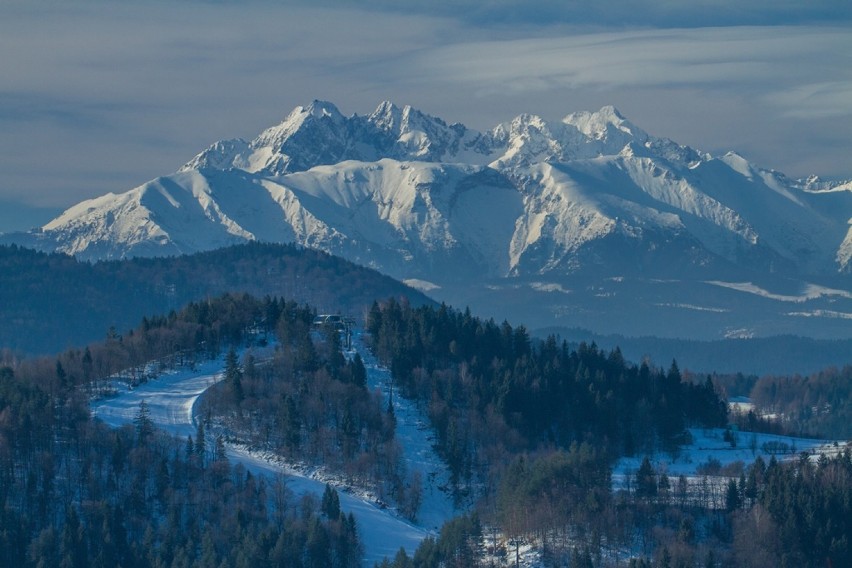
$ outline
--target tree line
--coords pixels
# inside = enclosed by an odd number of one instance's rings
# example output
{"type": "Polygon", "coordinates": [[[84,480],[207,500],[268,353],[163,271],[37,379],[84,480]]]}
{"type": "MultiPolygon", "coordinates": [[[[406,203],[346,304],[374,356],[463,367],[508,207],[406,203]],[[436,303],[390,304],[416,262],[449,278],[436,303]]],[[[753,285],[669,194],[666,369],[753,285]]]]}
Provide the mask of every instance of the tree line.
{"type": "Polygon", "coordinates": [[[515,458],[503,478],[497,515],[489,520],[504,533],[503,546],[496,540],[485,547],[487,528],[481,527],[477,513],[460,517],[446,524],[437,539],[426,539],[411,557],[404,550],[379,565],[383,568],[436,568],[440,566],[464,567],[514,564],[518,547],[536,540],[545,566],[595,567],[617,565],[639,568],[747,567],[752,568],[845,566],[852,551],[852,452],[848,449],[815,458],[805,455],[788,462],[758,459],[735,477],[689,481],[682,475],[673,480],[645,459],[633,478],[630,490],[611,494],[598,481],[609,474],[598,471],[591,448],[574,447],[566,451],[515,458]]]}
{"type": "Polygon", "coordinates": [[[841,368],[830,368],[809,375],[777,376],[764,376],[757,380],[751,391],[751,398],[759,415],[768,414],[779,416],[776,421],[784,430],[797,435],[812,435],[826,438],[843,439],[852,439],[852,364],[841,368]]]}

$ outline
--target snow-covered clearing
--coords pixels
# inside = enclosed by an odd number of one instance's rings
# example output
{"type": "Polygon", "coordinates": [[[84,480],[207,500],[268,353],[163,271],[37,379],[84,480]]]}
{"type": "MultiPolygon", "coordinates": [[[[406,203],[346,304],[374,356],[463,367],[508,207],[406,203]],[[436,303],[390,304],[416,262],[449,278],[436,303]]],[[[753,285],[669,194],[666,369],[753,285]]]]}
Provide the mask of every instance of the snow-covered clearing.
{"type": "MultiPolygon", "coordinates": [[[[673,487],[678,476],[682,475],[687,478],[691,486],[699,484],[706,476],[712,484],[720,485],[732,477],[738,478],[739,474],[731,473],[738,469],[737,461],[746,467],[760,457],[767,463],[773,456],[779,460],[798,459],[804,451],[814,457],[823,454],[833,455],[841,451],[847,443],[750,432],[733,432],[735,447],[723,438],[725,430],[720,428],[704,429],[690,429],[693,443],[681,447],[675,456],[661,451],[649,457],[657,474],[665,473],[673,487]],[[720,472],[715,475],[703,475],[698,468],[718,462],[720,472]]],[[[635,456],[621,458],[613,468],[613,488],[626,489],[633,481],[644,457],[644,453],[635,456]]]]}
{"type": "Polygon", "coordinates": [[[411,278],[407,279],[403,279],[403,283],[422,292],[427,293],[436,290],[441,289],[441,286],[431,282],[422,279],[411,278]]]}
{"type": "MultiPolygon", "coordinates": [[[[427,417],[416,406],[413,402],[393,393],[393,405],[396,422],[396,437],[403,449],[403,456],[409,473],[419,472],[421,478],[423,491],[423,501],[417,515],[418,524],[434,530],[439,530],[443,523],[461,512],[455,510],[452,497],[447,489],[449,485],[449,471],[434,450],[434,434],[427,417]]],[[[368,388],[382,391],[385,406],[389,400],[391,389],[391,376],[389,370],[379,365],[364,344],[361,332],[356,332],[353,339],[353,347],[361,354],[367,371],[368,388]]]]}
{"type": "Polygon", "coordinates": [[[173,435],[185,437],[196,434],[196,427],[193,418],[193,410],[198,397],[206,390],[223,379],[224,360],[221,358],[196,365],[194,369],[184,368],[165,372],[156,379],[141,384],[134,388],[123,382],[117,381],[111,386],[117,390],[117,396],[94,401],[91,406],[93,415],[112,427],[118,427],[132,423],[138,412],[141,401],[145,401],[148,407],[151,419],[157,427],[173,435]]]}
{"type": "MultiPolygon", "coordinates": [[[[431,429],[425,427],[417,409],[400,397],[394,397],[394,407],[398,422],[397,436],[403,446],[409,471],[421,471],[423,485],[423,501],[416,525],[400,517],[395,512],[356,492],[351,492],[345,485],[314,471],[306,471],[284,463],[280,459],[233,444],[227,446],[229,461],[240,464],[253,473],[271,478],[283,474],[287,477],[287,487],[297,495],[313,493],[320,497],[327,481],[338,486],[342,511],[354,513],[365,553],[364,566],[372,566],[387,556],[393,557],[401,546],[412,555],[420,542],[454,514],[451,498],[437,488],[446,484],[446,472],[431,446],[431,429]]],[[[142,401],[146,401],[151,419],[156,426],[171,434],[184,437],[196,434],[195,404],[203,392],[223,379],[224,358],[220,358],[197,365],[193,368],[166,372],[156,379],[132,388],[123,383],[116,383],[117,396],[95,401],[91,405],[94,416],[114,427],[132,424],[142,401]]],[[[365,348],[358,334],[355,346],[365,360],[370,388],[381,388],[389,383],[389,372],[379,366],[365,348]]]]}

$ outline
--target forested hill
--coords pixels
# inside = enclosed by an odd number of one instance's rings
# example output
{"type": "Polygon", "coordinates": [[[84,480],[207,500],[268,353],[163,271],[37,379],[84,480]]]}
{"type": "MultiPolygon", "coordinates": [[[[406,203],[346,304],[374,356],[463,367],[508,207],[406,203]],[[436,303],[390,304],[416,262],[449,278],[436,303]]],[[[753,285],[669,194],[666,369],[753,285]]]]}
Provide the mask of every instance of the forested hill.
{"type": "Polygon", "coordinates": [[[417,399],[428,409],[437,438],[437,448],[448,462],[454,484],[469,482],[474,473],[489,469],[493,463],[506,464],[515,453],[567,447],[587,441],[604,461],[641,452],[651,453],[658,447],[673,449],[685,439],[687,426],[723,427],[727,416],[726,404],[709,379],[701,383],[684,382],[675,361],[667,372],[644,364],[639,366],[627,363],[617,349],[607,353],[584,343],[575,351],[553,336],[534,346],[525,328],[480,319],[444,306],[414,308],[391,302],[371,307],[366,326],[378,358],[391,367],[395,383],[404,396],[417,399]]]}
{"type": "Polygon", "coordinates": [[[90,264],[62,254],[46,254],[15,246],[0,246],[0,346],[28,354],[53,353],[105,337],[110,327],[121,332],[137,324],[143,316],[166,313],[191,301],[228,292],[246,292],[258,296],[282,296],[294,301],[310,303],[320,311],[330,311],[359,316],[376,299],[405,296],[413,305],[429,304],[431,300],[419,292],[375,271],[322,252],[289,245],[250,243],[192,255],[150,259],[131,259],[90,264]]]}

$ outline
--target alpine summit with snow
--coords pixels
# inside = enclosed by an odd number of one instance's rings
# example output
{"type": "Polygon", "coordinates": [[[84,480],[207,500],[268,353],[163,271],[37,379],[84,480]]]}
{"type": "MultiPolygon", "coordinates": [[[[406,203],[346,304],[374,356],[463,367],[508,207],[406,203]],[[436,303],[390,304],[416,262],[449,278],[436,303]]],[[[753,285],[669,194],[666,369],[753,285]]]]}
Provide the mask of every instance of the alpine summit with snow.
{"type": "Polygon", "coordinates": [[[216,142],[177,171],[122,193],[110,194],[75,205],[37,231],[2,236],[3,241],[92,260],[191,253],[247,241],[292,243],[325,251],[388,274],[445,301],[537,327],[568,325],[608,332],[708,339],[790,333],[826,338],[846,338],[852,311],[852,182],[830,183],[815,177],[795,181],[776,171],[759,168],[733,152],[717,157],[646,133],[611,107],[569,114],[556,123],[526,113],[483,133],[385,101],[370,115],[345,117],[331,102],[313,101],[250,141],[235,139],[216,142]]]}

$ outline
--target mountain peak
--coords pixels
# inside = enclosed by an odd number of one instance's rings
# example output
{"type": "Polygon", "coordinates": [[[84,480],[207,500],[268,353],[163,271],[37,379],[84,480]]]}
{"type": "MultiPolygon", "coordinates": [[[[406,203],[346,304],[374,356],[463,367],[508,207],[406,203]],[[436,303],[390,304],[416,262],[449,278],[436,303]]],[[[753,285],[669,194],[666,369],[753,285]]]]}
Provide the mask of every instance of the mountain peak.
{"type": "Polygon", "coordinates": [[[335,123],[342,122],[345,118],[334,104],[326,101],[315,100],[306,106],[298,106],[292,110],[282,122],[275,126],[268,128],[252,142],[252,146],[256,148],[268,146],[275,148],[279,148],[293,135],[301,129],[309,122],[317,120],[330,119],[335,123]]]}
{"type": "Polygon", "coordinates": [[[563,118],[562,123],[574,127],[590,139],[601,140],[610,138],[610,134],[625,135],[643,142],[648,138],[647,133],[635,126],[622,115],[617,108],[611,105],[607,105],[595,112],[584,111],[572,113],[563,118]]]}
{"type": "Polygon", "coordinates": [[[425,113],[409,105],[399,106],[389,101],[383,101],[367,119],[371,123],[383,130],[398,135],[414,130],[433,130],[436,126],[440,128],[446,128],[444,121],[438,118],[425,113]]]}
{"type": "Polygon", "coordinates": [[[303,112],[309,114],[315,118],[331,117],[335,118],[340,117],[340,118],[344,117],[337,107],[333,103],[326,101],[315,99],[306,107],[299,107],[304,109],[303,112]]]}
{"type": "Polygon", "coordinates": [[[625,120],[625,118],[621,112],[613,105],[604,105],[598,112],[599,115],[604,116],[608,116],[621,121],[625,120]]]}
{"type": "Polygon", "coordinates": [[[391,101],[383,101],[368,118],[369,122],[374,124],[383,130],[389,131],[398,130],[402,118],[403,110],[391,101]]]}

